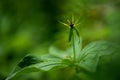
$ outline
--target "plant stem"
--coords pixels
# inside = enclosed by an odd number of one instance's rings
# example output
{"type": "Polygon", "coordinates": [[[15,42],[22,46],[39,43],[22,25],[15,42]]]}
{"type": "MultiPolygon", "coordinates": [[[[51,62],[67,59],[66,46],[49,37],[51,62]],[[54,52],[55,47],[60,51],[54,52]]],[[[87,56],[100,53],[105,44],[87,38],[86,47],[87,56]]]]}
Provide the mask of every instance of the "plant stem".
{"type": "Polygon", "coordinates": [[[73,33],[73,55],[74,53],[73,57],[74,55],[74,61],[76,61],[76,55],[75,50],[75,46],[74,35],[74,31],[73,33]]]}

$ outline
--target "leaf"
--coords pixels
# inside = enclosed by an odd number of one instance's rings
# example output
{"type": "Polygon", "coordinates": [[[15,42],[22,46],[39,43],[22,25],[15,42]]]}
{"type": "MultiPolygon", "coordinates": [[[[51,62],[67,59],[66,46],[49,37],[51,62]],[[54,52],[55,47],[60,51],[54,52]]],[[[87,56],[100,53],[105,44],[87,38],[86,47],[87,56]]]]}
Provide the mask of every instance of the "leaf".
{"type": "Polygon", "coordinates": [[[95,72],[99,59],[99,56],[96,54],[90,55],[92,54],[88,54],[86,57],[81,60],[79,64],[80,66],[81,67],[87,70],[87,71],[94,72],[95,72]]]}
{"type": "Polygon", "coordinates": [[[75,22],[75,18],[73,14],[71,17],[71,22],[74,23],[75,22]]]}
{"type": "MultiPolygon", "coordinates": [[[[77,36],[76,35],[74,39],[76,40],[74,40],[75,48],[76,58],[78,62],[78,60],[82,47],[82,38],[80,36],[80,38],[77,36]]],[[[65,51],[70,54],[71,57],[73,57],[73,45],[71,45],[70,48],[69,48],[65,51]]]]}
{"type": "Polygon", "coordinates": [[[41,62],[43,61],[41,60],[36,57],[32,55],[28,55],[26,56],[19,62],[18,66],[21,68],[23,68],[31,65],[34,64],[41,62]]]}
{"type": "Polygon", "coordinates": [[[97,41],[93,42],[87,45],[81,52],[79,58],[79,65],[83,68],[89,71],[94,72],[96,71],[96,68],[100,57],[105,55],[109,55],[113,53],[114,52],[113,45],[106,41],[97,41]]]}
{"type": "Polygon", "coordinates": [[[70,20],[68,18],[67,20],[68,24],[70,24],[70,20]]]}
{"type": "Polygon", "coordinates": [[[67,24],[63,22],[59,21],[59,22],[65,26],[67,26],[69,28],[71,27],[67,24]]]}
{"type": "Polygon", "coordinates": [[[15,74],[21,72],[21,69],[23,72],[25,67],[25,70],[27,66],[29,69],[29,66],[39,63],[43,62],[43,59],[42,61],[39,57],[39,60],[36,56],[29,54],[27,55],[21,59],[17,65],[16,67],[15,65],[15,67],[8,78],[7,79],[11,78],[15,75],[17,75],[15,74]]]}
{"type": "Polygon", "coordinates": [[[69,43],[71,41],[73,34],[73,28],[70,28],[69,39],[69,43]]]}
{"type": "Polygon", "coordinates": [[[41,70],[35,67],[29,66],[24,68],[23,68],[18,71],[15,72],[9,75],[5,80],[10,80],[14,78],[15,77],[19,76],[20,74],[24,74],[32,72],[37,72],[41,70]]]}
{"type": "Polygon", "coordinates": [[[82,38],[79,36],[80,37],[76,36],[75,39],[75,47],[76,57],[77,61],[78,61],[80,53],[82,49],[82,38]]]}
{"type": "Polygon", "coordinates": [[[13,73],[8,77],[7,76],[6,80],[9,80],[19,75],[24,73],[37,72],[41,70],[46,71],[47,71],[53,68],[58,66],[62,67],[63,66],[67,66],[65,65],[60,62],[57,62],[53,61],[55,62],[49,61],[48,62],[44,62],[32,65],[21,69],[20,70],[13,73]]]}
{"type": "Polygon", "coordinates": [[[63,61],[47,61],[49,62],[44,62],[39,64],[33,65],[36,67],[40,69],[40,70],[47,71],[55,67],[61,67],[66,65],[61,62],[63,61]]]}
{"type": "Polygon", "coordinates": [[[74,27],[73,29],[74,29],[78,37],[80,37],[78,30],[74,27]]]}
{"type": "Polygon", "coordinates": [[[18,66],[17,65],[17,69],[16,67],[15,70],[10,74],[11,75],[7,77],[6,80],[9,80],[19,75],[24,73],[37,72],[41,70],[46,71],[47,71],[55,67],[62,67],[67,66],[61,61],[63,60],[59,60],[55,58],[53,59],[54,58],[49,59],[51,58],[47,59],[46,60],[47,56],[46,59],[45,57],[44,55],[45,60],[42,61],[42,62],[31,64],[27,64],[32,62],[28,61],[31,60],[32,60],[33,63],[34,60],[32,56],[27,56],[22,59],[24,60],[21,60],[18,66]],[[28,63],[26,62],[27,60],[28,62],[28,63]],[[28,65],[25,65],[26,64],[28,65]]]}
{"type": "Polygon", "coordinates": [[[78,17],[78,19],[74,22],[75,26],[78,26],[80,24],[79,21],[80,17],[78,17]]]}
{"type": "Polygon", "coordinates": [[[63,59],[67,56],[71,54],[67,53],[67,50],[63,51],[64,50],[59,50],[59,49],[53,46],[52,45],[49,49],[49,55],[52,55],[53,57],[53,55],[60,59],[63,59]]]}

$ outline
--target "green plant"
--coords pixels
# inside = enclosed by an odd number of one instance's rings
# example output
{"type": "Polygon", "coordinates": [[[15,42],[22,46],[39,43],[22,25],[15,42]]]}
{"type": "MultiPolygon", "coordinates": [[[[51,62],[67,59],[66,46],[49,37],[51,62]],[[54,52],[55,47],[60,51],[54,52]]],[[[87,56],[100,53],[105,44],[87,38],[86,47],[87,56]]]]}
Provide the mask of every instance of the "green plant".
{"type": "Polygon", "coordinates": [[[66,51],[62,51],[58,49],[55,47],[50,47],[49,52],[51,53],[44,55],[43,55],[38,58],[36,56],[30,55],[25,56],[18,64],[11,74],[5,79],[8,80],[9,80],[18,75],[24,73],[40,71],[40,70],[47,71],[53,68],[61,68],[74,67],[76,73],[81,71],[82,70],[85,70],[91,72],[95,72],[97,67],[98,61],[99,63],[99,58],[104,55],[109,55],[113,53],[114,53],[113,47],[112,44],[106,41],[96,41],[91,43],[87,45],[83,48],[82,47],[82,39],[79,35],[79,33],[75,26],[77,26],[79,24],[77,19],[77,21],[74,20],[74,18],[73,16],[71,20],[66,20],[68,21],[68,25],[62,22],[59,23],[65,24],[64,25],[69,27],[70,31],[69,36],[69,42],[73,43],[72,44],[66,51]],[[82,69],[80,70],[78,69],[82,69]]]}

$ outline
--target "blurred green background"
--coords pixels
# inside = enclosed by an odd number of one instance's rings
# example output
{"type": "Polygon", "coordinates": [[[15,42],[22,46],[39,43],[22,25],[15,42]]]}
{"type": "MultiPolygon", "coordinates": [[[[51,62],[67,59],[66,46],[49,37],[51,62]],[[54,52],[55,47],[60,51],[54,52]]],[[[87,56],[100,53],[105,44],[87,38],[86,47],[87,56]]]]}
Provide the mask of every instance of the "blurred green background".
{"type": "MultiPolygon", "coordinates": [[[[0,77],[6,77],[11,72],[14,67],[19,61],[19,60],[27,54],[34,54],[39,56],[39,55],[43,54],[48,53],[48,48],[52,45],[54,45],[59,48],[65,50],[68,39],[68,33],[69,33],[65,26],[61,24],[58,22],[59,20],[63,21],[67,21],[65,20],[72,15],[74,15],[76,19],[79,18],[79,22],[81,23],[78,27],[81,37],[82,35],[83,41],[83,45],[85,45],[90,42],[92,41],[99,40],[106,40],[111,41],[119,45],[120,43],[120,0],[0,0],[0,77]]],[[[22,75],[15,79],[16,80],[119,80],[120,78],[120,74],[119,73],[120,69],[117,69],[120,67],[119,64],[120,57],[117,57],[115,61],[114,61],[108,64],[112,66],[108,70],[108,65],[104,65],[107,69],[105,67],[105,70],[96,72],[96,74],[100,74],[101,76],[94,75],[94,76],[88,73],[82,74],[83,73],[79,74],[81,75],[80,79],[73,75],[74,71],[71,69],[57,70],[53,70],[46,72],[31,73],[22,75]],[[95,77],[90,79],[89,77],[95,77]],[[99,73],[102,72],[102,75],[99,73]],[[113,75],[110,77],[108,76],[113,75]]],[[[4,80],[4,78],[1,78],[0,80],[4,80]]]]}

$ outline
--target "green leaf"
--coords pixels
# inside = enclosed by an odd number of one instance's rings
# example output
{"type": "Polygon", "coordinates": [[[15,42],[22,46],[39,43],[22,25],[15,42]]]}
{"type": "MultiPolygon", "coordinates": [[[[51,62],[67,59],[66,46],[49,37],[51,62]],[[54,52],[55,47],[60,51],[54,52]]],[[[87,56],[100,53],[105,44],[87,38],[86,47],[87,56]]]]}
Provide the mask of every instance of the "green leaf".
{"type": "Polygon", "coordinates": [[[67,52],[68,49],[64,51],[65,50],[61,50],[53,46],[52,45],[49,49],[49,55],[52,55],[53,57],[53,55],[60,59],[64,59],[65,57],[69,55],[70,57],[71,54],[67,52]]]}
{"type": "MultiPolygon", "coordinates": [[[[77,36],[75,36],[75,41],[74,39],[75,43],[74,41],[75,46],[75,50],[76,56],[77,61],[78,61],[80,53],[82,49],[82,38],[80,36],[80,38],[77,36]]],[[[69,53],[72,58],[73,56],[73,45],[71,45],[70,48],[69,47],[66,51],[66,53],[69,53]]]]}
{"type": "Polygon", "coordinates": [[[78,30],[74,27],[73,29],[74,29],[78,37],[80,37],[78,30]]]}
{"type": "Polygon", "coordinates": [[[35,64],[43,61],[34,56],[29,54],[30,55],[25,56],[18,64],[19,67],[22,68],[29,66],[33,64],[35,64]]]}
{"type": "Polygon", "coordinates": [[[70,28],[69,39],[69,43],[71,41],[73,34],[73,28],[70,28]]]}
{"type": "Polygon", "coordinates": [[[75,49],[77,62],[79,60],[79,56],[82,49],[82,38],[79,36],[80,37],[76,36],[75,39],[75,49]]]}
{"type": "Polygon", "coordinates": [[[8,80],[9,80],[19,75],[24,73],[37,72],[41,70],[46,71],[47,71],[55,67],[60,67],[58,66],[63,67],[67,65],[63,64],[62,63],[57,61],[58,62],[53,61],[55,62],[51,61],[47,61],[49,62],[44,62],[35,64],[21,69],[20,70],[13,73],[5,79],[8,80]]]}
{"type": "Polygon", "coordinates": [[[41,71],[39,70],[47,71],[55,67],[62,67],[66,66],[62,61],[62,59],[59,59],[53,56],[52,58],[49,57],[48,59],[48,56],[44,56],[44,60],[43,61],[38,63],[38,62],[33,64],[33,63],[35,59],[35,58],[32,57],[34,56],[25,56],[20,62],[15,69],[6,79],[7,80],[9,80],[15,77],[21,75],[19,74],[34,72],[41,71]],[[31,59],[32,62],[30,62],[31,59]],[[28,62],[29,63],[26,62],[27,60],[28,62]]]}
{"type": "Polygon", "coordinates": [[[67,66],[61,62],[63,61],[47,61],[49,62],[44,62],[39,64],[33,65],[36,67],[40,69],[40,70],[47,71],[55,67],[58,67],[67,66]]]}
{"type": "Polygon", "coordinates": [[[13,79],[13,78],[18,76],[22,74],[26,74],[32,72],[37,72],[41,70],[35,67],[29,66],[24,68],[23,68],[18,71],[15,72],[9,75],[5,80],[9,80],[13,79]]]}
{"type": "Polygon", "coordinates": [[[73,14],[71,17],[71,22],[74,23],[75,22],[75,18],[73,14]]]}
{"type": "Polygon", "coordinates": [[[83,68],[89,71],[94,72],[96,71],[96,68],[100,57],[105,55],[109,55],[113,53],[114,51],[113,45],[106,41],[97,41],[93,42],[87,45],[81,52],[79,58],[79,65],[83,68]]]}
{"type": "Polygon", "coordinates": [[[69,28],[71,27],[67,24],[63,22],[59,21],[59,22],[65,26],[67,26],[69,28]]]}
{"type": "Polygon", "coordinates": [[[7,77],[8,80],[13,77],[15,77],[13,76],[22,71],[24,72],[24,67],[26,72],[26,67],[28,70],[30,68],[31,69],[29,66],[39,63],[43,62],[43,59],[42,61],[39,57],[39,60],[36,56],[29,54],[27,55],[21,59],[17,65],[16,67],[15,65],[15,67],[8,78],[7,77]],[[28,67],[29,68],[27,68],[27,67],[28,67]]]}
{"type": "Polygon", "coordinates": [[[94,52],[92,56],[92,54],[88,54],[85,58],[81,59],[80,64],[79,62],[80,67],[81,67],[87,70],[87,71],[94,72],[96,71],[96,68],[99,60],[99,56],[96,54],[94,52]]]}

